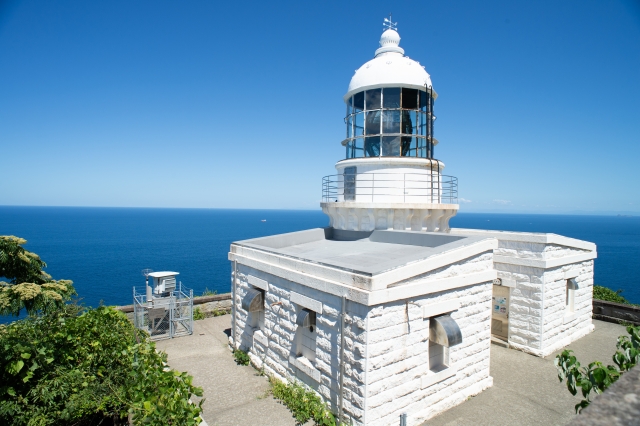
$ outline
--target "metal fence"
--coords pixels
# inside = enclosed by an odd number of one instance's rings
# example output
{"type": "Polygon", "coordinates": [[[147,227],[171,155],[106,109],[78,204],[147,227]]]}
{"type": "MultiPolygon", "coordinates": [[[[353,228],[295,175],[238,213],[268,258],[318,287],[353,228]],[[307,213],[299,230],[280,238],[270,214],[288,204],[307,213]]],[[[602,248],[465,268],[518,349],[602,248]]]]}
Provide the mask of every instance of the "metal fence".
{"type": "Polygon", "coordinates": [[[159,340],[193,334],[193,290],[187,288],[179,282],[175,290],[159,295],[154,295],[148,299],[147,294],[137,293],[135,286],[133,290],[134,302],[134,324],[136,328],[143,330],[149,333],[151,340],[159,340]]]}
{"type": "Polygon", "coordinates": [[[444,175],[437,173],[345,173],[343,174],[331,175],[323,177],[322,197],[324,202],[340,202],[344,201],[365,202],[427,203],[437,204],[441,203],[458,204],[458,181],[456,177],[444,175]]]}

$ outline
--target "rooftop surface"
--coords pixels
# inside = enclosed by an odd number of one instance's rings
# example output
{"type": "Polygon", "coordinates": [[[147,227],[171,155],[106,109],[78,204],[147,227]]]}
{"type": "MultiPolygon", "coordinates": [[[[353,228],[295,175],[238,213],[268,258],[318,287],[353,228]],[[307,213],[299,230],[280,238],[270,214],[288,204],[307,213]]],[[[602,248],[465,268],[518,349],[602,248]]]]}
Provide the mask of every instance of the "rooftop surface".
{"type": "Polygon", "coordinates": [[[363,231],[347,231],[330,228],[319,228],[308,230],[235,242],[232,244],[277,254],[365,275],[373,276],[415,262],[491,238],[486,236],[467,236],[415,231],[378,230],[369,232],[363,231]]]}

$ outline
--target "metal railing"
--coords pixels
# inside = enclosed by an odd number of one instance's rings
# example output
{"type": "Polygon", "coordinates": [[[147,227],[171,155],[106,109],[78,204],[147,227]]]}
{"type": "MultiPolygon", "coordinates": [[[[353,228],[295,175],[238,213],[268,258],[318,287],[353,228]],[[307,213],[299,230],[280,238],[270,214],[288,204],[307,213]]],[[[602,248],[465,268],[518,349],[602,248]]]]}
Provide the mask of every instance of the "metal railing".
{"type": "Polygon", "coordinates": [[[134,312],[134,324],[136,328],[146,331],[150,336],[151,340],[159,340],[193,334],[193,290],[187,288],[179,282],[174,291],[159,295],[155,295],[148,299],[146,294],[137,293],[135,286],[133,290],[134,302],[133,306],[134,312]]]}
{"type": "Polygon", "coordinates": [[[322,178],[322,202],[340,202],[344,201],[363,202],[386,202],[407,203],[458,204],[458,179],[452,176],[442,175],[435,173],[360,173],[348,174],[328,175],[322,178]]]}

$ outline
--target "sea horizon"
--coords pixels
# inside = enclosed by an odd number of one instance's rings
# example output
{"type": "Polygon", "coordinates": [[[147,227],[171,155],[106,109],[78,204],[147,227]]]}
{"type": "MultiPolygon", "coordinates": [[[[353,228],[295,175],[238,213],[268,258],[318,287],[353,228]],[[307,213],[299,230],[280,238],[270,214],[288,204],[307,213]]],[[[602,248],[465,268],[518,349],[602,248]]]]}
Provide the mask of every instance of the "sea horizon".
{"type": "MultiPolygon", "coordinates": [[[[72,279],[80,297],[87,306],[96,306],[100,303],[115,305],[131,304],[133,286],[144,286],[144,278],[139,271],[145,268],[180,271],[179,279],[198,296],[206,290],[221,293],[230,291],[230,264],[226,258],[232,241],[328,226],[329,220],[322,210],[139,207],[45,206],[0,206],[0,235],[14,235],[28,240],[25,248],[38,254],[48,264],[46,271],[56,279],[72,279]]],[[[595,284],[623,290],[622,295],[634,303],[640,303],[640,291],[633,266],[640,257],[640,218],[636,216],[616,215],[568,215],[556,214],[460,212],[450,220],[450,227],[507,231],[553,233],[596,243],[598,254],[595,264],[595,284]]]]}

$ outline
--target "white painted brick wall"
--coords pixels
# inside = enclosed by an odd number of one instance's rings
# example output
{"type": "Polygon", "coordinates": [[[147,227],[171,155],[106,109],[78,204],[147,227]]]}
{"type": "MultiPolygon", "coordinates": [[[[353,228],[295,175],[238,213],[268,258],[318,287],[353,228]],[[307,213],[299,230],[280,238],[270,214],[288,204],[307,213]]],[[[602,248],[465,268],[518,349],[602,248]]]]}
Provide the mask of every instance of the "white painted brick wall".
{"type": "MultiPolygon", "coordinates": [[[[492,384],[489,374],[491,283],[481,283],[475,285],[392,303],[369,307],[348,301],[345,322],[345,346],[344,411],[355,425],[385,425],[397,423],[401,412],[409,413],[409,425],[418,424],[481,391],[492,384]],[[460,308],[451,314],[460,326],[463,336],[463,343],[449,350],[450,365],[457,368],[457,375],[422,389],[422,378],[429,373],[429,319],[423,316],[425,306],[455,299],[459,300],[460,308]]],[[[249,267],[239,263],[235,303],[237,334],[243,349],[248,349],[252,364],[283,380],[296,378],[319,393],[331,406],[333,411],[337,412],[340,334],[339,327],[340,298],[306,287],[249,267]],[[301,308],[289,300],[292,291],[322,303],[322,314],[317,315],[315,332],[315,359],[311,363],[318,373],[318,383],[289,360],[298,354],[296,316],[301,308]],[[268,282],[265,303],[263,338],[253,339],[254,328],[248,327],[252,317],[238,307],[249,285],[248,275],[268,282]]],[[[427,282],[435,279],[491,269],[493,265],[492,253],[488,252],[405,282],[427,282]]]]}

